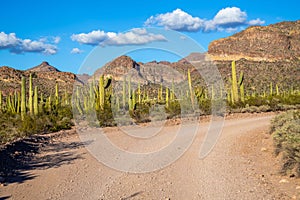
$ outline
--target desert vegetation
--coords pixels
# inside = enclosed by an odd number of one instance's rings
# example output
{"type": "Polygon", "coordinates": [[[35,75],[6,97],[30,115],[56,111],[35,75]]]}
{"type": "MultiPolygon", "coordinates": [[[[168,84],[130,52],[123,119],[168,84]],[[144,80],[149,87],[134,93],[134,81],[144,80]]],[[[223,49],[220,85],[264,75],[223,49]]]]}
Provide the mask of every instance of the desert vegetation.
{"type": "Polygon", "coordinates": [[[70,128],[73,124],[73,117],[79,121],[86,120],[93,126],[106,126],[125,125],[180,117],[206,115],[211,114],[213,109],[219,114],[223,114],[226,112],[262,112],[297,109],[300,103],[300,90],[295,86],[291,86],[288,90],[280,88],[280,83],[276,84],[270,83],[267,90],[253,90],[253,88],[246,88],[244,84],[245,80],[245,74],[241,71],[239,75],[236,68],[235,61],[231,62],[231,73],[223,87],[214,85],[204,86],[194,81],[193,75],[189,68],[185,73],[187,84],[183,86],[178,84],[173,81],[170,85],[166,87],[161,84],[142,85],[131,80],[135,77],[127,76],[121,81],[116,82],[113,77],[102,75],[93,79],[86,84],[74,84],[74,88],[73,95],[66,91],[61,91],[57,82],[53,94],[46,94],[39,90],[38,86],[34,83],[36,78],[31,75],[28,78],[22,77],[20,89],[4,96],[0,90],[0,105],[1,119],[0,139],[1,143],[8,142],[15,138],[21,137],[37,133],[45,133],[70,128]]]}
{"type": "Polygon", "coordinates": [[[270,131],[272,135],[274,140],[275,150],[276,155],[281,155],[283,162],[282,169],[282,173],[287,175],[294,176],[300,176],[300,123],[300,110],[295,110],[280,114],[273,119],[270,131]]]}
{"type": "Polygon", "coordinates": [[[16,90],[12,93],[4,96],[0,90],[0,143],[5,143],[17,138],[39,133],[39,134],[53,132],[63,129],[69,129],[73,124],[71,120],[72,118],[71,99],[67,92],[63,95],[59,95],[59,87],[56,83],[55,92],[52,96],[51,93],[48,97],[44,97],[44,93],[39,90],[38,86],[33,87],[34,78],[31,74],[26,85],[26,78],[22,77],[20,88],[20,90],[16,90]],[[25,91],[27,87],[29,91],[25,91]]]}

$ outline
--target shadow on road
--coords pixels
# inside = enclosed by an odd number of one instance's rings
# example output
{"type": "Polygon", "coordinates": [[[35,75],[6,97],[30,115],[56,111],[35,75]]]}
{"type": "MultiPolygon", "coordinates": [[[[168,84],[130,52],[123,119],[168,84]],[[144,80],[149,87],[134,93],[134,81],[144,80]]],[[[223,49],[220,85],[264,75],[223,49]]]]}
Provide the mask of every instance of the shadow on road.
{"type": "MultiPolygon", "coordinates": [[[[84,147],[84,143],[80,142],[65,142],[57,141],[53,142],[50,136],[44,136],[38,135],[40,136],[34,136],[14,142],[1,148],[0,149],[0,176],[5,181],[1,180],[6,184],[17,183],[22,183],[28,180],[30,180],[36,177],[29,171],[37,169],[46,169],[60,167],[60,166],[72,163],[75,159],[83,159],[81,155],[77,154],[73,150],[84,147]]],[[[8,198],[9,197],[0,197],[0,200],[8,198]]]]}
{"type": "Polygon", "coordinates": [[[5,200],[11,198],[11,196],[3,196],[5,197],[0,197],[0,200],[5,200]]]}

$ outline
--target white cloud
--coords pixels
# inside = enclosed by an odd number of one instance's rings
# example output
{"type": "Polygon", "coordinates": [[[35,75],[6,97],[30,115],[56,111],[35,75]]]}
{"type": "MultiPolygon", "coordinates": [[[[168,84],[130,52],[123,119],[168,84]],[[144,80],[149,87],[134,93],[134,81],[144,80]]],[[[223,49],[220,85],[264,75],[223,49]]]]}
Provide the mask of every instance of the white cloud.
{"type": "Polygon", "coordinates": [[[61,40],[62,39],[58,36],[54,37],[53,40],[54,44],[58,44],[61,40]]]}
{"type": "Polygon", "coordinates": [[[265,23],[265,21],[258,18],[254,20],[251,20],[247,23],[252,26],[253,25],[261,25],[265,23]]]}
{"type": "Polygon", "coordinates": [[[198,17],[194,17],[178,8],[172,12],[170,12],[163,14],[159,14],[155,16],[152,16],[146,20],[145,25],[148,26],[153,25],[165,27],[165,28],[180,31],[194,32],[195,31],[202,31],[206,32],[213,31],[225,31],[230,32],[237,31],[241,27],[251,25],[261,25],[265,23],[265,21],[258,19],[247,21],[247,13],[239,8],[237,7],[228,7],[224,8],[217,12],[213,19],[202,19],[198,17]]]}
{"type": "Polygon", "coordinates": [[[78,48],[73,48],[70,53],[73,54],[79,54],[83,52],[83,51],[78,48]]]}
{"type": "Polygon", "coordinates": [[[202,28],[204,24],[204,20],[197,17],[194,17],[180,9],[177,9],[172,12],[170,12],[163,14],[159,14],[155,16],[152,16],[146,20],[145,24],[146,26],[151,25],[156,25],[166,27],[164,28],[180,31],[197,31],[202,28]]]}
{"type": "Polygon", "coordinates": [[[213,22],[218,25],[226,27],[242,25],[247,21],[247,16],[246,12],[241,11],[240,8],[234,7],[229,7],[222,9],[217,13],[213,19],[213,22]]]}
{"type": "Polygon", "coordinates": [[[21,54],[27,52],[34,52],[48,54],[53,54],[57,53],[57,48],[55,45],[49,44],[46,43],[42,40],[37,41],[28,39],[21,39],[17,37],[15,33],[11,33],[7,34],[4,32],[0,32],[0,49],[8,49],[9,51],[17,54],[21,54]]]}
{"type": "Polygon", "coordinates": [[[97,45],[101,44],[102,42],[110,37],[113,37],[117,34],[112,32],[107,32],[107,33],[103,31],[97,30],[95,31],[94,31],[87,33],[73,34],[71,37],[72,40],[75,41],[76,41],[82,44],[97,45]]]}
{"type": "Polygon", "coordinates": [[[123,33],[105,32],[100,30],[96,30],[88,33],[73,34],[70,38],[74,41],[76,41],[82,44],[95,45],[100,45],[104,46],[109,45],[113,45],[117,46],[124,45],[138,45],[145,44],[156,41],[166,41],[166,39],[163,35],[159,34],[148,33],[146,29],[136,28],[135,29],[131,29],[130,31],[123,33]]]}

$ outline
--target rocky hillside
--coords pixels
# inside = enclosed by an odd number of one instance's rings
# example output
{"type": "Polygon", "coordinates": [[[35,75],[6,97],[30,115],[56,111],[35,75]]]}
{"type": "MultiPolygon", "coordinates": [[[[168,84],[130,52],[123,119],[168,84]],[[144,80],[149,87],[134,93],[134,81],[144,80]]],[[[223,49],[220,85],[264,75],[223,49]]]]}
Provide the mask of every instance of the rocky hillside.
{"type": "Polygon", "coordinates": [[[125,76],[128,81],[130,75],[133,84],[139,83],[145,85],[167,83],[165,84],[177,83],[187,79],[187,70],[190,69],[192,76],[193,84],[200,84],[206,86],[201,73],[208,73],[212,65],[217,66],[226,84],[231,74],[231,61],[236,60],[238,73],[244,72],[246,90],[260,92],[268,89],[271,82],[273,85],[278,84],[280,89],[289,89],[291,86],[300,88],[300,20],[293,22],[282,22],[277,24],[266,26],[258,26],[250,27],[243,31],[227,38],[214,41],[209,45],[208,53],[204,54],[196,53],[192,53],[185,58],[173,63],[166,61],[154,61],[146,63],[138,62],[127,56],[121,56],[113,60],[97,70],[92,77],[86,74],[77,76],[74,74],[66,72],[61,72],[46,62],[25,71],[18,70],[8,67],[0,67],[0,89],[6,93],[19,89],[22,75],[28,77],[31,72],[34,79],[33,84],[38,85],[40,90],[45,92],[46,94],[53,93],[55,83],[58,82],[62,92],[67,91],[72,91],[74,81],[80,79],[79,83],[90,81],[95,78],[97,81],[100,74],[113,77],[114,81],[123,81],[125,76]]]}
{"type": "Polygon", "coordinates": [[[250,27],[245,30],[231,36],[227,38],[217,40],[210,43],[208,50],[209,54],[213,60],[237,60],[243,58],[254,61],[268,61],[272,62],[286,60],[294,60],[300,59],[300,20],[292,22],[283,22],[267,26],[254,26],[250,27]]]}
{"type": "Polygon", "coordinates": [[[39,91],[43,91],[45,95],[49,95],[50,93],[54,93],[55,84],[57,83],[59,84],[60,92],[68,91],[72,91],[74,82],[76,78],[75,74],[68,72],[61,72],[57,69],[46,62],[44,62],[37,66],[24,71],[22,70],[18,70],[11,68],[7,66],[0,67],[0,89],[3,93],[5,95],[12,92],[16,90],[20,90],[21,78],[23,76],[27,77],[27,82],[29,77],[32,73],[33,81],[33,86],[38,85],[39,91]]]}
{"type": "Polygon", "coordinates": [[[99,69],[95,72],[93,77],[98,78],[101,73],[107,76],[112,76],[115,81],[122,81],[125,77],[128,81],[130,75],[132,83],[149,84],[159,84],[163,82],[171,83],[172,81],[179,82],[185,79],[183,75],[177,72],[172,65],[173,64],[166,61],[158,62],[154,61],[146,63],[138,63],[131,58],[127,56],[120,56],[99,69]]]}

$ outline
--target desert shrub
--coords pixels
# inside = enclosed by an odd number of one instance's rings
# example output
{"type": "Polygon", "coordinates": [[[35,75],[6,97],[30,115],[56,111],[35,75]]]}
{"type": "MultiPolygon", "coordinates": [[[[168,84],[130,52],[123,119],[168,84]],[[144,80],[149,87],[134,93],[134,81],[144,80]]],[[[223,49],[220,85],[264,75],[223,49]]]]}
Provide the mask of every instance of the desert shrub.
{"type": "Polygon", "coordinates": [[[0,144],[8,142],[18,137],[22,137],[22,133],[20,132],[18,128],[20,120],[20,116],[11,114],[10,113],[0,112],[0,144]]]}
{"type": "Polygon", "coordinates": [[[278,156],[281,152],[283,160],[282,173],[287,174],[292,173],[293,170],[300,177],[300,110],[296,110],[292,111],[289,111],[285,113],[281,114],[277,116],[272,120],[271,131],[274,141],[275,148],[275,152],[278,156]]]}
{"type": "Polygon", "coordinates": [[[98,122],[99,120],[99,126],[102,127],[107,127],[116,126],[116,122],[115,122],[111,106],[110,102],[106,102],[104,105],[104,108],[96,111],[98,122]]]}
{"type": "Polygon", "coordinates": [[[150,115],[150,104],[148,103],[136,103],[133,110],[131,111],[130,112],[131,117],[135,120],[135,122],[139,123],[150,122],[149,113],[150,115]]]}
{"type": "Polygon", "coordinates": [[[46,112],[41,112],[36,116],[27,114],[22,121],[20,114],[15,114],[2,112],[0,115],[0,144],[11,141],[14,139],[35,134],[40,134],[54,132],[65,129],[69,129],[73,126],[72,117],[72,111],[70,106],[60,106],[46,112]]]}
{"type": "Polygon", "coordinates": [[[165,107],[165,110],[167,114],[167,118],[169,119],[173,118],[177,116],[180,116],[181,112],[181,107],[179,102],[177,101],[173,101],[169,102],[169,103],[168,107],[165,107]]]}

